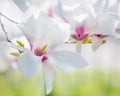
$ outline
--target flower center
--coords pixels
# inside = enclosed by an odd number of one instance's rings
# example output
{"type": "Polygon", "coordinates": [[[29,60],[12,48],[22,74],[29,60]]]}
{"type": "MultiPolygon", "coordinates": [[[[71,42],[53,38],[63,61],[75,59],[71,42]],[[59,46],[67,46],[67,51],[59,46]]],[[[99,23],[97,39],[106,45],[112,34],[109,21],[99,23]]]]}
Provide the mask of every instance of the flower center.
{"type": "Polygon", "coordinates": [[[81,25],[81,26],[76,27],[75,31],[76,33],[71,35],[72,39],[73,37],[74,39],[79,41],[82,40],[86,39],[88,36],[87,32],[85,35],[85,26],[81,25]]]}
{"type": "Polygon", "coordinates": [[[34,54],[37,56],[42,56],[42,62],[48,59],[48,57],[44,55],[46,55],[46,50],[48,45],[46,44],[41,48],[37,48],[34,50],[34,54]]]}
{"type": "Polygon", "coordinates": [[[36,48],[34,51],[34,53],[36,56],[40,56],[44,55],[45,52],[42,52],[40,48],[36,48]]]}
{"type": "Polygon", "coordinates": [[[83,25],[81,26],[76,27],[75,31],[76,31],[78,37],[80,37],[85,31],[85,27],[83,25]]]}

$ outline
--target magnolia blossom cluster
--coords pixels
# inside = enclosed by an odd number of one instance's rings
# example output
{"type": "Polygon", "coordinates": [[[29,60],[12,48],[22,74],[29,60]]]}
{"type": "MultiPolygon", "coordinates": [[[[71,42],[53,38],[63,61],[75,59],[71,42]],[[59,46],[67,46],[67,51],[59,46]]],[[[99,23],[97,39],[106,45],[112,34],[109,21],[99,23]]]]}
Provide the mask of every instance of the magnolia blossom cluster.
{"type": "MultiPolygon", "coordinates": [[[[120,17],[118,13],[119,5],[119,0],[115,0],[117,1],[115,3],[111,5],[110,2],[112,0],[96,0],[92,3],[91,3],[86,0],[58,0],[54,1],[38,0],[13,0],[13,3],[20,9],[23,14],[27,14],[29,12],[31,13],[27,20],[23,22],[17,23],[13,20],[6,16],[2,13],[0,13],[1,17],[0,19],[1,21],[1,29],[6,37],[6,41],[2,41],[1,45],[8,45],[10,49],[11,48],[15,49],[17,51],[9,53],[15,57],[14,61],[17,63],[17,67],[25,76],[30,77],[34,76],[37,72],[42,70],[44,74],[44,78],[46,87],[45,86],[47,94],[51,92],[54,79],[55,69],[56,68],[57,68],[64,72],[68,72],[72,69],[78,69],[87,66],[89,62],[85,61],[87,60],[81,56],[81,48],[83,44],[90,44],[94,52],[95,51],[101,46],[101,45],[106,43],[108,38],[110,37],[118,39],[120,38],[120,27],[119,25],[120,17]],[[16,26],[20,29],[23,34],[22,34],[26,39],[29,46],[26,47],[26,42],[17,39],[17,41],[13,43],[13,39],[9,39],[8,32],[6,30],[4,25],[2,21],[2,18],[4,18],[16,24],[16,26]],[[70,46],[68,45],[72,44],[76,47],[75,48],[72,52],[72,50],[67,50],[63,48],[59,49],[60,46],[66,45],[70,46]],[[50,5],[53,4],[50,2],[54,2],[54,5],[50,5]]],[[[5,58],[8,59],[7,55],[5,58]]]]}

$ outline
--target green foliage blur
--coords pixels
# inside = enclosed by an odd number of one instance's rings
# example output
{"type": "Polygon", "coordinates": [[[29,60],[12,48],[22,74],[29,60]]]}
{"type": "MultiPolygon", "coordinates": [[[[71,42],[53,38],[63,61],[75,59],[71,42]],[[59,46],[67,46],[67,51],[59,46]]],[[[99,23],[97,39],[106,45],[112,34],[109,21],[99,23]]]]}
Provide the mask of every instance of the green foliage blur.
{"type": "MultiPolygon", "coordinates": [[[[57,72],[54,84],[53,91],[48,95],[46,96],[120,96],[120,71],[113,70],[103,71],[99,69],[86,70],[82,69],[82,70],[76,72],[72,72],[68,74],[60,73],[62,72],[57,72]]],[[[30,78],[23,77],[21,73],[17,72],[13,73],[15,74],[9,75],[11,74],[1,73],[0,76],[0,96],[44,96],[40,93],[42,92],[39,76],[36,76],[30,79],[30,78]]]]}

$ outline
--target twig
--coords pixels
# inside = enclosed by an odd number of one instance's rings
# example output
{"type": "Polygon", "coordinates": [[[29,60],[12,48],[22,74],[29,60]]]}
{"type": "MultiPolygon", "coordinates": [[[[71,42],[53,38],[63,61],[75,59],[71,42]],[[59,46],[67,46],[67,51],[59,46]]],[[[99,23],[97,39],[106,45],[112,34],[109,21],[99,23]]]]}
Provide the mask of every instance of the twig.
{"type": "Polygon", "coordinates": [[[0,17],[0,24],[3,31],[5,35],[7,41],[10,42],[11,42],[8,37],[7,31],[6,31],[1,19],[1,15],[0,17]]]}
{"type": "MultiPolygon", "coordinates": [[[[15,44],[9,39],[7,32],[5,29],[3,22],[2,24],[1,15],[0,17],[0,24],[5,35],[6,39],[6,41],[12,44],[14,44],[14,46],[17,47],[19,46],[15,44]]],[[[20,53],[24,52],[22,51],[18,49],[19,53],[20,53]]]]}
{"type": "Polygon", "coordinates": [[[19,24],[19,23],[9,18],[2,13],[0,12],[1,17],[2,16],[13,23],[18,24],[19,24]]]}

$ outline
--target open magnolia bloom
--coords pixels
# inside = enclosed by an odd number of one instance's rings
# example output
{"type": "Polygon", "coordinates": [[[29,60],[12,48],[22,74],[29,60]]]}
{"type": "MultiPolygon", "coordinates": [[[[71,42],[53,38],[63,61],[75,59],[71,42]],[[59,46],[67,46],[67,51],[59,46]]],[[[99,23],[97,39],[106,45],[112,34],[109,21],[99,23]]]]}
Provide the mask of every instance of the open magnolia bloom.
{"type": "MultiPolygon", "coordinates": [[[[51,92],[54,75],[53,67],[52,66],[53,64],[61,70],[65,72],[67,72],[71,69],[69,68],[77,69],[81,68],[87,65],[87,64],[86,60],[81,57],[80,54],[75,53],[70,51],[59,51],[55,50],[57,46],[58,46],[66,41],[69,37],[69,32],[67,32],[60,28],[60,26],[54,22],[53,21],[52,19],[43,13],[40,13],[38,19],[34,19],[34,16],[30,17],[26,23],[21,23],[19,26],[28,40],[30,44],[30,49],[29,49],[22,47],[19,48],[17,45],[17,47],[13,44],[10,45],[20,50],[20,54],[19,54],[17,62],[18,64],[18,68],[24,75],[28,77],[32,77],[34,75],[42,68],[45,74],[46,90],[47,94],[51,92]]],[[[65,28],[69,29],[68,27],[65,28]]],[[[19,43],[19,44],[23,45],[20,43],[19,43]]]]}
{"type": "Polygon", "coordinates": [[[70,0],[72,1],[66,0],[58,0],[58,3],[56,7],[56,11],[57,15],[67,23],[69,23],[71,26],[72,31],[71,33],[71,37],[75,40],[76,44],[76,51],[80,53],[81,51],[82,42],[86,39],[87,39],[88,35],[89,29],[90,26],[88,24],[84,24],[87,22],[84,22],[88,17],[95,18],[95,14],[93,9],[92,6],[83,0],[79,1],[81,0],[70,0]]]}
{"type": "MultiPolygon", "coordinates": [[[[58,0],[58,4],[56,8],[56,12],[58,15],[60,17],[66,22],[70,24],[72,29],[73,29],[71,37],[77,40],[76,47],[77,45],[76,50],[78,52],[80,52],[81,46],[83,41],[89,37],[91,38],[92,35],[93,41],[92,46],[93,50],[95,50],[103,43],[99,43],[106,37],[111,36],[116,37],[114,38],[119,38],[120,36],[116,31],[116,27],[118,24],[120,19],[118,15],[116,10],[119,8],[117,8],[118,0],[113,6],[109,6],[108,1],[109,0],[96,0],[96,1],[93,6],[91,4],[91,6],[85,2],[77,0],[75,0],[73,1],[78,3],[71,3],[75,5],[70,9],[72,10],[67,10],[63,7],[68,5],[63,4],[63,2],[62,0],[58,0]],[[80,7],[78,6],[79,4],[84,7],[80,7]],[[73,18],[76,17],[77,17],[77,19],[73,18]],[[105,37],[104,38],[100,38],[103,37],[105,37]],[[85,10],[86,9],[88,10],[85,10]]],[[[89,41],[88,39],[87,42],[89,41]]],[[[91,40],[90,42],[92,42],[91,40]]]]}
{"type": "Polygon", "coordinates": [[[118,8],[117,8],[118,6],[117,5],[119,4],[118,0],[116,2],[113,6],[110,6],[109,4],[109,0],[97,0],[95,4],[94,3],[94,8],[96,15],[96,25],[94,31],[95,34],[100,34],[105,35],[112,36],[116,38],[119,38],[120,37],[119,33],[118,35],[115,29],[117,26],[119,22],[120,18],[118,14],[117,13],[118,8]]]}
{"type": "Polygon", "coordinates": [[[94,51],[98,49],[102,44],[104,44],[105,41],[104,40],[105,37],[113,37],[117,39],[120,38],[120,34],[117,32],[116,27],[118,26],[120,18],[118,14],[117,15],[119,0],[115,1],[117,2],[111,6],[109,4],[109,0],[97,0],[94,5],[94,7],[93,5],[96,15],[95,19],[88,18],[89,23],[90,22],[94,22],[93,28],[91,32],[91,34],[94,34],[92,43],[92,47],[94,51]]]}

